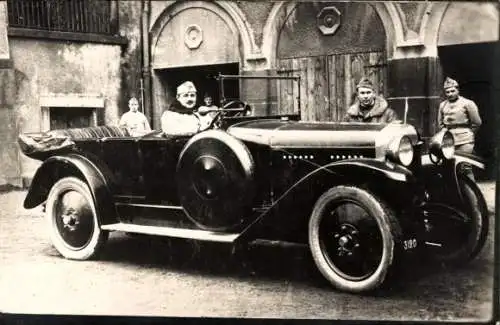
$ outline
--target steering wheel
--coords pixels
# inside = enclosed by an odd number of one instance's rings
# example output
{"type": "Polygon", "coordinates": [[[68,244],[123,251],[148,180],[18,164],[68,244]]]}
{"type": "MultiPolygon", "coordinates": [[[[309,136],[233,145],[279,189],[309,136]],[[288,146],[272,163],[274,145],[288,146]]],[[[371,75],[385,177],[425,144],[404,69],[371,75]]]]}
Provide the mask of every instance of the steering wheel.
{"type": "Polygon", "coordinates": [[[225,111],[225,116],[230,117],[235,117],[240,116],[240,114],[246,111],[249,107],[249,105],[245,102],[241,100],[237,99],[238,100],[232,100],[223,105],[224,106],[220,109],[225,111]],[[232,107],[235,106],[237,107],[232,107]]]}
{"type": "Polygon", "coordinates": [[[240,114],[246,112],[249,106],[246,102],[239,100],[232,100],[223,105],[222,107],[216,114],[206,129],[220,128],[222,117],[236,117],[242,115],[240,114]],[[230,108],[237,105],[237,108],[230,108]]]}

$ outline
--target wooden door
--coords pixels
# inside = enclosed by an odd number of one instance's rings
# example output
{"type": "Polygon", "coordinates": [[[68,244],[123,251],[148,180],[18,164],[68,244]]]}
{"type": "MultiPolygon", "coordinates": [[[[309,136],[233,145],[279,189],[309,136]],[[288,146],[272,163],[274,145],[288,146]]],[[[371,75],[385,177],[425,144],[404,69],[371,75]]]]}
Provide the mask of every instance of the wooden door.
{"type": "Polygon", "coordinates": [[[378,92],[384,95],[386,91],[386,60],[384,52],[378,52],[357,53],[283,59],[279,60],[277,72],[281,75],[288,76],[300,76],[300,86],[293,82],[280,80],[277,88],[279,104],[273,114],[289,114],[298,112],[298,104],[297,95],[300,87],[300,108],[302,119],[312,121],[341,121],[348,107],[352,104],[355,94],[355,86],[362,76],[370,78],[376,87],[378,92]]]}

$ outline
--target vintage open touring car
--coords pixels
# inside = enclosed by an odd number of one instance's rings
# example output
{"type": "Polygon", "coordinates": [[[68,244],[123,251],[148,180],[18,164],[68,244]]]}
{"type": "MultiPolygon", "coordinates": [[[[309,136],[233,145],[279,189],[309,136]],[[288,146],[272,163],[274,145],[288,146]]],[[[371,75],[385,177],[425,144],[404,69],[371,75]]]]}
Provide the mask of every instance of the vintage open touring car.
{"type": "Polygon", "coordinates": [[[438,262],[457,265],[473,259],[484,245],[488,231],[488,213],[485,201],[475,182],[459,172],[461,163],[482,167],[482,163],[470,156],[455,153],[453,137],[447,130],[441,131],[425,145],[414,127],[403,123],[394,123],[390,125],[299,121],[299,116],[256,117],[238,113],[250,109],[243,101],[232,101],[219,111],[210,129],[192,136],[165,137],[159,130],[140,137],[131,137],[125,129],[107,126],[49,131],[45,133],[20,135],[19,142],[25,155],[43,161],[36,173],[24,202],[25,209],[46,203],[46,216],[53,245],[67,259],[84,260],[96,257],[111,231],[167,236],[242,245],[257,239],[269,239],[308,244],[314,261],[322,275],[336,288],[351,292],[361,292],[376,289],[383,283],[389,270],[403,257],[421,252],[438,262]]]}

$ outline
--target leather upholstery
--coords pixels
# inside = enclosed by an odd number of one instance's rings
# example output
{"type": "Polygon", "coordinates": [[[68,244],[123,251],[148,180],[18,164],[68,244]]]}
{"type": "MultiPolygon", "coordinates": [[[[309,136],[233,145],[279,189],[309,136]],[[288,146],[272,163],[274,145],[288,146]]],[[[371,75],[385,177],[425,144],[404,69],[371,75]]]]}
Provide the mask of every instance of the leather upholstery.
{"type": "Polygon", "coordinates": [[[60,129],[47,132],[54,136],[66,136],[72,139],[89,139],[96,138],[96,139],[108,137],[129,137],[130,135],[126,128],[115,126],[100,126],[96,127],[77,128],[65,129],[60,129]]]}

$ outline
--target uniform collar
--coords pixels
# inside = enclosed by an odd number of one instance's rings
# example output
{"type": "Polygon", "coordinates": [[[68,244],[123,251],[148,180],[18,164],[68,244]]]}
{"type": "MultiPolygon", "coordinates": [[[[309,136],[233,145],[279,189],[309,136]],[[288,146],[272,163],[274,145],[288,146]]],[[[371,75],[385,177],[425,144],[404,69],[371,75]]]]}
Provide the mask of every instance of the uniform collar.
{"type": "Polygon", "coordinates": [[[366,115],[363,114],[359,102],[356,98],[356,102],[348,109],[347,113],[352,116],[374,117],[383,115],[388,106],[388,104],[386,100],[380,96],[376,96],[372,107],[366,115]]]}

